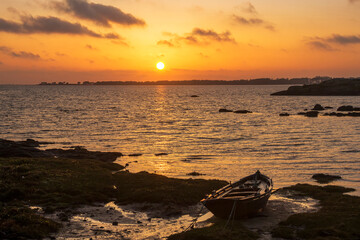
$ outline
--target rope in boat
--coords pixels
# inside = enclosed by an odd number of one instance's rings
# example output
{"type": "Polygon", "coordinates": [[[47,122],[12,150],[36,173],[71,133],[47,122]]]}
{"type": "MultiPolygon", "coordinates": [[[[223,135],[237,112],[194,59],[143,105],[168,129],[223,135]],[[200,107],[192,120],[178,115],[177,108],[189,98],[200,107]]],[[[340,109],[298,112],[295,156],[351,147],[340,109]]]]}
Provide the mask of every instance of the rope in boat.
{"type": "Polygon", "coordinates": [[[224,229],[227,227],[232,217],[232,222],[234,221],[235,217],[236,206],[237,200],[235,200],[231,211],[228,219],[226,225],[225,223],[224,229]]]}
{"type": "Polygon", "coordinates": [[[202,205],[201,209],[200,209],[198,214],[197,214],[198,216],[192,220],[192,223],[183,231],[185,232],[191,229],[193,229],[198,219],[199,218],[202,211],[204,207],[204,205],[202,205]]]}

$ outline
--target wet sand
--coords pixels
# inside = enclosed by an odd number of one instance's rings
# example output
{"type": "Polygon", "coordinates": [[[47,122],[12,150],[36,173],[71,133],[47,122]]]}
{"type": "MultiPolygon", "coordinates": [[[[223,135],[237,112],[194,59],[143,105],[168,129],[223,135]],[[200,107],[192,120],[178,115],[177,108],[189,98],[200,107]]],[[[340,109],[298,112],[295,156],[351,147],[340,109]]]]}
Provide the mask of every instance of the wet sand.
{"type": "MultiPolygon", "coordinates": [[[[192,222],[194,218],[199,216],[199,211],[202,212],[195,226],[198,228],[211,225],[214,220],[214,216],[199,204],[188,207],[169,206],[165,207],[159,204],[144,204],[116,205],[113,201],[106,204],[99,204],[95,206],[87,206],[77,209],[75,214],[67,221],[63,222],[64,226],[56,235],[52,235],[57,239],[165,239],[170,235],[184,231],[192,222]]],[[[286,195],[274,194],[269,201],[265,210],[256,217],[243,220],[243,223],[247,228],[260,234],[261,239],[272,239],[270,232],[279,222],[286,219],[292,214],[304,212],[316,211],[317,207],[317,201],[307,197],[296,198],[290,195],[286,195]]],[[[48,218],[59,221],[58,213],[44,215],[48,218]]]]}

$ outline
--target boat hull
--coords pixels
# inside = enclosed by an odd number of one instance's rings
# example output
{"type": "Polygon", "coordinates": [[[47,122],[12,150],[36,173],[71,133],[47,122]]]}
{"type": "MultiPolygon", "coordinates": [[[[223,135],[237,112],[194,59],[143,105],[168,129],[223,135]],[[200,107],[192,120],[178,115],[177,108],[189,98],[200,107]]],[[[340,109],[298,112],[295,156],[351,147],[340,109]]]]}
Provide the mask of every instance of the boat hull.
{"type": "Polygon", "coordinates": [[[202,202],[205,207],[210,211],[217,217],[225,219],[228,219],[233,211],[234,212],[232,216],[233,219],[240,219],[249,217],[254,216],[265,208],[269,198],[271,194],[269,193],[255,199],[236,200],[232,199],[213,199],[202,202]]]}

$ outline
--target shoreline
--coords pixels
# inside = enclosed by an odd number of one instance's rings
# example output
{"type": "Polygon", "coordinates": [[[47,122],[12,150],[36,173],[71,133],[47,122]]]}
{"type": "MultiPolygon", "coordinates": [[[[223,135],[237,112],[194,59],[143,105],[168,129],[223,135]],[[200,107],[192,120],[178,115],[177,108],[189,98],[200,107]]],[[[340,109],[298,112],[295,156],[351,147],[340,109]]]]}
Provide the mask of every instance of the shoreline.
{"type": "MultiPolygon", "coordinates": [[[[158,239],[165,238],[172,234],[180,233],[169,238],[173,239],[194,239],[192,234],[202,231],[203,236],[210,233],[223,224],[216,219],[212,218],[199,224],[202,228],[197,228],[185,233],[181,233],[191,222],[200,207],[196,204],[205,194],[227,183],[217,180],[185,179],[175,179],[145,172],[135,173],[128,172],[120,165],[114,163],[114,153],[91,152],[83,148],[76,147],[66,150],[55,150],[49,151],[37,149],[40,143],[34,140],[16,142],[1,140],[7,147],[0,148],[0,170],[5,178],[1,179],[0,187],[2,191],[0,197],[3,202],[0,206],[0,213],[6,218],[0,221],[0,226],[7,226],[0,230],[0,237],[10,238],[15,237],[35,238],[54,237],[58,239],[102,236],[103,238],[116,236],[125,239],[143,239],[135,237],[141,233],[147,239],[158,239]],[[18,218],[28,221],[22,229],[17,223],[18,218]],[[34,223],[39,228],[35,232],[31,229],[34,223]],[[8,211],[16,212],[12,216],[4,215],[8,211]],[[14,147],[13,152],[9,151],[9,144],[14,147]],[[41,211],[35,210],[33,206],[39,206],[41,211]],[[27,210],[30,206],[33,210],[27,210]],[[58,235],[53,234],[58,231],[58,235]]],[[[321,213],[324,205],[324,195],[334,198],[354,199],[358,202],[360,198],[342,194],[352,190],[329,185],[322,187],[303,184],[299,184],[291,187],[283,188],[280,195],[275,194],[275,199],[270,198],[268,205],[265,211],[255,218],[242,221],[241,234],[245,234],[250,239],[268,239],[275,235],[284,237],[291,227],[284,230],[287,221],[300,213],[315,214],[321,213]],[[286,195],[293,190],[304,193],[286,195]],[[319,200],[322,209],[315,207],[319,200]],[[312,189],[316,189],[315,194],[312,189]]],[[[121,152],[115,155],[121,157],[121,152]]],[[[333,214],[330,210],[329,215],[333,214]]]]}

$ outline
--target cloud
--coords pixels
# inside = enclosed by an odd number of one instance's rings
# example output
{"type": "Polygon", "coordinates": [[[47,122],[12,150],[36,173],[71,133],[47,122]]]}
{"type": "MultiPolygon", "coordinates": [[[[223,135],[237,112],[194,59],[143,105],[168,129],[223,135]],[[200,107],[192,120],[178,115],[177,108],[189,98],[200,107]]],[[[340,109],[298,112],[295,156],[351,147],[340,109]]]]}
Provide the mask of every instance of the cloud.
{"type": "Polygon", "coordinates": [[[337,44],[343,45],[354,44],[360,44],[360,35],[348,35],[346,36],[337,34],[333,34],[332,36],[326,39],[329,42],[333,42],[337,44]]]}
{"type": "Polygon", "coordinates": [[[266,21],[260,18],[245,18],[240,16],[234,15],[233,14],[233,18],[236,23],[241,25],[250,26],[261,26],[271,31],[275,31],[275,27],[270,23],[266,22],[266,21]]]}
{"type": "Polygon", "coordinates": [[[360,35],[346,35],[334,34],[328,37],[317,37],[311,38],[306,40],[306,44],[314,48],[321,50],[331,51],[338,50],[333,47],[333,45],[335,45],[339,46],[340,45],[345,46],[357,44],[360,44],[360,35]]]}
{"type": "Polygon", "coordinates": [[[256,14],[257,14],[257,12],[254,6],[249,2],[247,2],[247,4],[246,2],[242,8],[243,11],[247,13],[256,14]]]}
{"type": "Polygon", "coordinates": [[[36,54],[29,52],[22,51],[18,52],[13,51],[11,48],[4,46],[0,46],[0,52],[7,55],[12,56],[10,57],[21,58],[27,59],[38,60],[42,58],[37,54],[36,54]]]}
{"type": "Polygon", "coordinates": [[[351,3],[353,3],[360,2],[360,0],[347,0],[351,3]]]}
{"type": "Polygon", "coordinates": [[[334,51],[335,49],[325,42],[324,42],[320,40],[313,40],[308,42],[307,41],[307,45],[308,45],[313,48],[326,51],[334,51]]]}
{"type": "Polygon", "coordinates": [[[184,43],[190,45],[207,45],[211,43],[212,42],[223,42],[236,43],[235,39],[234,39],[229,31],[221,32],[223,33],[218,33],[213,30],[209,29],[194,28],[190,33],[186,33],[182,35],[166,32],[162,34],[171,38],[167,40],[161,40],[157,42],[157,45],[165,45],[171,47],[180,47],[182,43],[184,43]]]}
{"type": "Polygon", "coordinates": [[[110,23],[114,23],[128,26],[135,25],[143,26],[146,25],[145,21],[136,17],[131,14],[124,12],[118,8],[111,6],[95,3],[91,3],[86,0],[64,0],[63,2],[53,1],[50,3],[50,7],[60,12],[68,13],[79,18],[89,20],[103,26],[107,27],[111,27],[110,23]]]}
{"type": "Polygon", "coordinates": [[[157,42],[157,45],[165,45],[170,47],[174,47],[174,44],[167,40],[161,40],[157,42]]]}
{"type": "Polygon", "coordinates": [[[73,23],[60,19],[56,17],[33,17],[29,15],[25,16],[21,16],[21,22],[19,23],[7,20],[0,18],[0,31],[5,32],[20,34],[33,34],[37,33],[50,34],[60,34],[83,35],[87,35],[93,37],[99,38],[116,39],[120,39],[121,37],[115,33],[109,33],[104,35],[93,31],[84,26],[79,23],[73,23]]]}

